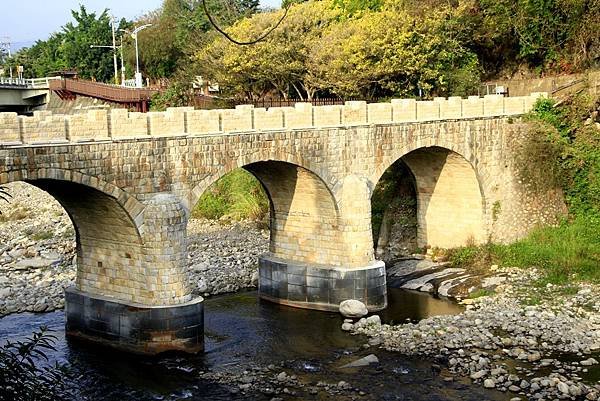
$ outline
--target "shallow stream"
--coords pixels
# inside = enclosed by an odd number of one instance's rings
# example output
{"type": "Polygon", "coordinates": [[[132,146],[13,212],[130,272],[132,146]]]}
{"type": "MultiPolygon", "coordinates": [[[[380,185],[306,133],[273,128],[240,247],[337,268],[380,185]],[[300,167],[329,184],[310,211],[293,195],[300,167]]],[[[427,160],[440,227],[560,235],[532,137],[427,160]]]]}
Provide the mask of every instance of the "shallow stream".
{"type": "MultiPolygon", "coordinates": [[[[58,338],[57,349],[49,355],[51,360],[69,364],[75,374],[73,384],[81,399],[126,401],[145,400],[270,400],[276,397],[286,400],[335,400],[339,399],[376,400],[509,400],[510,395],[483,389],[460,380],[446,381],[433,361],[386,352],[376,347],[363,349],[366,339],[343,332],[340,328],[343,320],[339,314],[295,309],[259,300],[256,292],[252,291],[210,298],[205,301],[205,352],[197,356],[165,355],[153,358],[137,357],[65,339],[64,332],[64,315],[62,311],[40,314],[25,313],[12,315],[0,319],[0,339],[21,339],[28,336],[42,325],[48,326],[58,338]],[[348,382],[353,389],[342,394],[333,394],[320,388],[315,394],[297,390],[295,395],[254,392],[244,394],[233,381],[253,369],[271,377],[282,371],[294,376],[308,387],[315,388],[318,382],[335,383],[342,381],[348,382]],[[372,353],[379,357],[380,363],[362,368],[342,370],[341,366],[372,353]],[[233,384],[221,383],[206,378],[206,372],[225,372],[224,376],[231,374],[233,384]]],[[[389,308],[379,315],[387,323],[421,319],[432,315],[460,313],[461,308],[456,304],[421,293],[389,289],[389,308]]]]}

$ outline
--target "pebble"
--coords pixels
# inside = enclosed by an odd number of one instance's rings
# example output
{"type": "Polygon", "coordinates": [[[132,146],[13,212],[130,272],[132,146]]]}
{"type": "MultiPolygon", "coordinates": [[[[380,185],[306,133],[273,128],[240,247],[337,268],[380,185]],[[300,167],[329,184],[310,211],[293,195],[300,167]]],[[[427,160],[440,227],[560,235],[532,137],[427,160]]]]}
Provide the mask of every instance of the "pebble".
{"type": "Polygon", "coordinates": [[[488,296],[462,300],[466,308],[462,313],[452,316],[433,316],[417,322],[407,322],[395,325],[369,325],[366,318],[352,324],[351,333],[366,335],[382,348],[403,354],[445,361],[450,374],[467,376],[482,386],[515,393],[527,392],[527,399],[561,399],[567,397],[597,399],[600,388],[580,377],[586,368],[598,364],[597,359],[582,356],[600,351],[600,286],[585,285],[585,291],[579,290],[575,296],[570,292],[561,292],[561,286],[555,285],[534,289],[531,283],[541,277],[536,268],[524,269],[498,267],[495,274],[506,279],[494,281],[496,293],[488,296]],[[562,362],[552,357],[556,355],[579,356],[578,362],[562,362]],[[536,297],[536,304],[531,305],[532,296],[536,297]]]}

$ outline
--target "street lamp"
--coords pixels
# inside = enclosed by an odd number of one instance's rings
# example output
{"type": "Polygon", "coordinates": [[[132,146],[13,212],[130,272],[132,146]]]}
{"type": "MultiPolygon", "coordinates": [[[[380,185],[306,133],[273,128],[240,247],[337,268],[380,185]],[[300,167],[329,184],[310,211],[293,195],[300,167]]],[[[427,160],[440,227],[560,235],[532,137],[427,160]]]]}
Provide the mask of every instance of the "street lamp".
{"type": "Polygon", "coordinates": [[[148,27],[152,26],[152,24],[146,24],[135,28],[132,32],[122,29],[121,30],[131,35],[131,37],[135,40],[136,62],[136,66],[135,81],[138,88],[142,87],[142,78],[141,74],[139,70],[139,60],[138,39],[137,41],[138,32],[148,27]]]}

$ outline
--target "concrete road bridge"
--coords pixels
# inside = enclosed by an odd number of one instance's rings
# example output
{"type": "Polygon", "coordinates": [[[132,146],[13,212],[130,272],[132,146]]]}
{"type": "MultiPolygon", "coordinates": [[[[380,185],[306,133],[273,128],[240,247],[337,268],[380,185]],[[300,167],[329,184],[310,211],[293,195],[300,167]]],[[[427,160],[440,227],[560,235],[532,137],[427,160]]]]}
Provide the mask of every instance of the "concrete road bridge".
{"type": "Polygon", "coordinates": [[[136,113],[123,110],[94,110],[78,115],[57,115],[36,111],[32,117],[0,112],[0,184],[23,180],[48,192],[60,202],[74,223],[77,242],[77,277],[75,287],[66,291],[67,333],[135,352],[152,354],[167,350],[197,352],[203,349],[203,299],[193,297],[187,274],[186,225],[191,209],[209,186],[234,169],[245,168],[261,182],[271,202],[270,251],[259,259],[259,295],[265,299],[291,306],[333,311],[344,299],[359,299],[373,312],[387,307],[385,265],[374,258],[370,197],[382,174],[399,159],[409,167],[416,181],[419,246],[450,247],[489,241],[506,242],[520,238],[536,225],[553,223],[565,209],[560,192],[535,193],[517,179],[513,150],[528,128],[520,119],[543,93],[524,97],[437,98],[432,101],[396,100],[386,103],[349,102],[342,106],[313,106],[301,103],[293,107],[262,109],[245,106],[224,110],[169,109],[165,112],[136,113]]]}
{"type": "Polygon", "coordinates": [[[60,80],[60,77],[50,77],[30,79],[24,79],[0,77],[0,112],[17,112],[21,114],[26,114],[39,109],[45,105],[48,101],[49,88],[50,84],[53,80],[60,80]]]}

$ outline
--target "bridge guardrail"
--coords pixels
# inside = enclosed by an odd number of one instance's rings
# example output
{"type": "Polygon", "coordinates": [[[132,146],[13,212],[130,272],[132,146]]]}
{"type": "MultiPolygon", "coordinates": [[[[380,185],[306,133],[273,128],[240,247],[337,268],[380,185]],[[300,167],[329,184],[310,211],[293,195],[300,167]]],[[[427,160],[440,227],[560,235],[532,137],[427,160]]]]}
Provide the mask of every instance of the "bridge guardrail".
{"type": "Polygon", "coordinates": [[[7,86],[14,86],[31,88],[36,89],[48,89],[51,81],[60,80],[62,77],[57,76],[55,77],[31,78],[20,78],[0,77],[0,85],[7,86]]]}
{"type": "MultiPolygon", "coordinates": [[[[447,99],[437,98],[431,101],[418,101],[414,99],[397,99],[387,103],[367,103],[363,101],[350,101],[343,105],[313,106],[309,103],[298,103],[293,107],[269,108],[255,108],[251,105],[241,105],[233,109],[195,110],[191,107],[171,108],[164,112],[129,112],[125,109],[99,110],[90,110],[86,113],[71,115],[56,115],[46,111],[36,111],[32,117],[19,116],[15,113],[0,113],[0,145],[17,145],[37,143],[58,143],[172,136],[199,135],[214,135],[243,132],[280,131],[295,129],[315,129],[386,124],[396,124],[435,121],[515,116],[529,112],[539,97],[546,97],[547,93],[534,93],[529,96],[508,98],[500,95],[487,95],[482,98],[475,96],[464,99],[457,97],[447,99]]],[[[52,85],[60,82],[51,81],[52,85]]]]}

